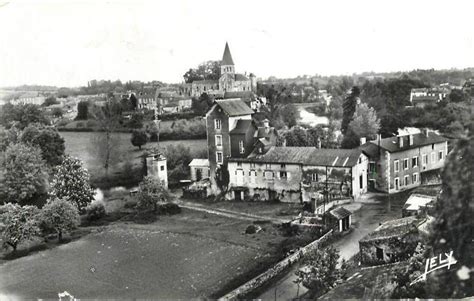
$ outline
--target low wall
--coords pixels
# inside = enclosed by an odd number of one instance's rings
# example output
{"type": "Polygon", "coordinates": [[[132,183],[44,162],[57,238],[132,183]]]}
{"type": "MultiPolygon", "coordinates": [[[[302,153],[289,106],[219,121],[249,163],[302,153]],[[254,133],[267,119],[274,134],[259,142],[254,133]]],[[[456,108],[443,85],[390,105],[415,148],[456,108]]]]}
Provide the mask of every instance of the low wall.
{"type": "Polygon", "coordinates": [[[291,255],[279,262],[271,268],[265,272],[252,279],[219,299],[223,301],[226,300],[236,300],[244,298],[253,291],[261,287],[277,276],[286,271],[286,269],[298,261],[311,251],[318,248],[319,244],[327,240],[332,234],[333,230],[331,230],[318,239],[314,241],[302,248],[297,252],[291,255]]]}
{"type": "Polygon", "coordinates": [[[324,205],[321,205],[316,208],[314,212],[316,214],[322,215],[325,212],[337,205],[347,204],[352,202],[352,199],[348,198],[350,199],[340,199],[331,201],[324,205]]]}

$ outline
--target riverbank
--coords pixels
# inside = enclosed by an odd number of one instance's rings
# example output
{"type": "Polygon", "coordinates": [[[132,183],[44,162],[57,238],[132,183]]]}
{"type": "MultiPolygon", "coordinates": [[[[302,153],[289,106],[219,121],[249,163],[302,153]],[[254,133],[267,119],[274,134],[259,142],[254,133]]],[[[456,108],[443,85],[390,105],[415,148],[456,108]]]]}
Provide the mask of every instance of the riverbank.
{"type": "Polygon", "coordinates": [[[328,125],[329,121],[328,117],[324,116],[319,116],[313,113],[308,111],[307,108],[315,104],[307,103],[302,103],[300,104],[294,104],[297,109],[298,109],[300,116],[298,123],[304,125],[314,126],[319,125],[328,125]]]}

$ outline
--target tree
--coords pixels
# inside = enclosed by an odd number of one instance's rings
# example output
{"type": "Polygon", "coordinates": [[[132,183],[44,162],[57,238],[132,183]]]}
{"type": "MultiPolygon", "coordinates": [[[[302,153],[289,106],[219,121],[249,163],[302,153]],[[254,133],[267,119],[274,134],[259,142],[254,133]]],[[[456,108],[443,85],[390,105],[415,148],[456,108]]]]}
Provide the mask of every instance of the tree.
{"type": "Polygon", "coordinates": [[[307,255],[303,262],[305,267],[297,271],[296,274],[300,281],[306,287],[314,291],[319,295],[322,295],[334,286],[337,280],[341,278],[341,272],[336,268],[339,256],[338,250],[332,247],[330,247],[322,250],[316,249],[307,255]]]}
{"type": "Polygon", "coordinates": [[[63,112],[61,108],[56,107],[56,109],[55,107],[52,111],[52,115],[57,118],[61,118],[63,116],[63,112]]]}
{"type": "Polygon", "coordinates": [[[134,112],[131,116],[131,117],[128,123],[128,127],[131,128],[136,129],[140,129],[143,127],[144,115],[143,113],[139,112],[134,112]]]}
{"type": "Polygon", "coordinates": [[[360,138],[365,137],[369,139],[375,139],[376,136],[380,129],[380,121],[377,116],[375,111],[373,108],[369,108],[367,104],[362,103],[357,105],[352,121],[350,122],[342,143],[342,148],[353,148],[359,145],[360,138]]]}
{"type": "Polygon", "coordinates": [[[202,93],[199,98],[193,98],[192,101],[192,108],[193,112],[199,115],[205,115],[209,110],[212,106],[214,101],[207,93],[202,93]]]}
{"type": "Polygon", "coordinates": [[[215,176],[215,180],[217,185],[221,191],[222,192],[227,192],[228,187],[230,179],[230,177],[228,169],[226,165],[219,165],[216,170],[215,176]]]}
{"type": "Polygon", "coordinates": [[[46,193],[48,184],[47,181],[46,167],[39,148],[21,143],[16,143],[7,146],[2,164],[4,171],[3,183],[5,198],[7,202],[18,203],[22,205],[28,204],[37,201],[38,198],[46,193]]]}
{"type": "Polygon", "coordinates": [[[52,229],[56,232],[58,236],[58,240],[61,241],[63,233],[75,229],[80,223],[80,218],[78,210],[76,206],[70,202],[65,199],[60,199],[56,198],[49,201],[42,209],[40,216],[40,220],[48,229],[52,229]]]}
{"type": "Polygon", "coordinates": [[[89,179],[90,177],[88,171],[82,167],[82,163],[79,159],[73,158],[69,156],[65,156],[61,164],[55,168],[53,179],[51,183],[51,187],[50,194],[51,198],[55,198],[64,199],[70,202],[82,213],[89,203],[91,203],[94,198],[94,192],[89,183],[89,179]]]}
{"type": "Polygon", "coordinates": [[[80,101],[77,106],[77,115],[75,119],[76,120],[87,120],[89,117],[88,111],[89,107],[89,102],[87,101],[80,101]]]}
{"type": "Polygon", "coordinates": [[[0,124],[4,126],[8,129],[14,124],[21,130],[30,124],[33,123],[49,124],[49,121],[41,110],[39,106],[31,104],[26,104],[14,105],[7,103],[2,108],[0,111],[0,124]]]}
{"type": "Polygon", "coordinates": [[[55,104],[59,104],[59,103],[54,96],[48,96],[50,97],[46,98],[42,105],[43,106],[45,107],[50,106],[55,104]]]}
{"type": "Polygon", "coordinates": [[[136,109],[138,105],[138,100],[136,96],[132,93],[130,96],[131,109],[132,108],[133,110],[137,110],[136,109]]]}
{"type": "Polygon", "coordinates": [[[144,145],[147,143],[148,137],[145,131],[141,130],[134,130],[132,133],[131,142],[133,146],[137,146],[140,151],[143,144],[144,145]]]}
{"type": "Polygon", "coordinates": [[[31,124],[23,130],[20,139],[21,143],[30,144],[39,148],[41,151],[43,159],[51,166],[54,166],[61,163],[65,150],[65,142],[56,129],[52,127],[46,127],[40,124],[31,124]]]}
{"type": "Polygon", "coordinates": [[[193,69],[189,69],[183,76],[186,83],[191,83],[198,80],[218,80],[220,77],[220,61],[207,61],[200,64],[197,68],[193,69]]]}
{"type": "Polygon", "coordinates": [[[97,121],[101,134],[92,138],[92,144],[101,161],[105,171],[106,178],[108,178],[108,172],[111,165],[120,159],[118,157],[115,153],[117,148],[118,142],[114,134],[120,126],[121,114],[121,107],[119,102],[112,98],[106,101],[105,106],[94,106],[91,114],[93,119],[97,121]]]}
{"type": "Polygon", "coordinates": [[[286,146],[299,146],[301,147],[308,146],[308,139],[307,135],[306,130],[299,126],[296,126],[284,134],[284,137],[286,141],[286,146]]]}
{"type": "Polygon", "coordinates": [[[38,225],[37,218],[38,212],[38,208],[34,206],[26,206],[22,207],[17,204],[8,204],[3,206],[2,210],[1,219],[4,224],[2,235],[3,246],[6,248],[9,246],[13,248],[13,251],[16,251],[18,246],[21,242],[29,240],[38,235],[40,231],[38,225]]]}
{"type": "Polygon", "coordinates": [[[287,104],[287,105],[282,106],[280,110],[280,114],[283,122],[288,128],[290,128],[297,125],[299,118],[300,120],[300,115],[298,110],[295,105],[291,104],[287,104]]]}
{"type": "Polygon", "coordinates": [[[434,222],[428,243],[434,255],[452,251],[458,263],[455,268],[451,267],[452,272],[436,272],[430,280],[428,292],[437,298],[463,298],[474,295],[474,289],[472,282],[474,263],[472,239],[474,231],[474,222],[472,218],[474,214],[472,176],[472,167],[474,163],[473,140],[474,136],[471,131],[468,137],[459,139],[454,148],[447,158],[442,174],[442,192],[436,203],[433,214],[434,222]],[[459,272],[463,267],[469,271],[462,278],[459,272]]]}
{"type": "Polygon", "coordinates": [[[345,98],[343,104],[343,117],[342,119],[341,130],[344,135],[351,121],[353,117],[360,94],[360,90],[357,86],[353,86],[355,87],[352,87],[351,91],[345,98]]]}
{"type": "Polygon", "coordinates": [[[415,250],[414,254],[408,259],[408,268],[406,269],[398,270],[395,274],[393,279],[396,284],[396,286],[390,298],[396,299],[409,298],[427,298],[424,282],[419,282],[412,284],[424,271],[426,261],[425,256],[426,251],[424,247],[419,243],[415,250]]]}
{"type": "Polygon", "coordinates": [[[169,192],[162,186],[160,182],[151,176],[146,176],[139,185],[139,191],[137,197],[137,208],[144,210],[148,210],[152,209],[155,213],[158,208],[158,202],[168,202],[171,198],[169,192]]]}
{"type": "Polygon", "coordinates": [[[450,93],[448,97],[450,102],[462,102],[467,100],[467,96],[466,95],[462,90],[458,89],[453,89],[450,93]]]}

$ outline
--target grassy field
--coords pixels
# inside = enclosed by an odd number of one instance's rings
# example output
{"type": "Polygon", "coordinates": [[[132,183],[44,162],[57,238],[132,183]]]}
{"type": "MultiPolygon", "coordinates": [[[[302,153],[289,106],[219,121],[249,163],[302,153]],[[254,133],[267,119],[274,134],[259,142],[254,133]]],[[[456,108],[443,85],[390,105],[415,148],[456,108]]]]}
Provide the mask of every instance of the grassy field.
{"type": "Polygon", "coordinates": [[[239,284],[244,274],[259,268],[264,263],[268,266],[268,261],[284,239],[273,226],[266,226],[266,231],[252,235],[242,234],[248,222],[236,220],[184,210],[182,214],[162,217],[155,223],[146,225],[118,222],[80,239],[58,247],[4,263],[0,267],[0,297],[37,298],[56,298],[58,292],[68,291],[77,298],[142,298],[165,299],[208,297],[218,297],[224,289],[228,289],[239,284]]]}
{"type": "MultiPolygon", "coordinates": [[[[131,133],[114,133],[114,147],[112,150],[112,157],[116,164],[111,168],[110,173],[114,173],[118,169],[120,169],[124,162],[130,162],[133,166],[137,167],[141,165],[140,158],[144,151],[157,146],[163,150],[169,145],[183,144],[190,148],[192,156],[203,152],[207,147],[207,140],[182,140],[157,142],[150,142],[143,146],[141,151],[130,143],[131,133]]],[[[60,132],[61,136],[65,139],[66,153],[79,158],[83,161],[85,166],[93,176],[98,176],[104,173],[103,163],[93,142],[100,138],[105,134],[96,132],[60,132]]]]}

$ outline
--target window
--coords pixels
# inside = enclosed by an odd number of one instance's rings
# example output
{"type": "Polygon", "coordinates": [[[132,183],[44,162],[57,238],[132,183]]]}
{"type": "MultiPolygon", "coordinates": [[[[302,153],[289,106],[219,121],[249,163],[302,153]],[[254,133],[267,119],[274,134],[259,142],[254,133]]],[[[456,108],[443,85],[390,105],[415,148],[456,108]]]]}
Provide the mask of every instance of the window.
{"type": "Polygon", "coordinates": [[[266,171],[265,174],[265,178],[268,180],[273,180],[274,176],[273,172],[271,171],[266,171]]]}
{"type": "Polygon", "coordinates": [[[312,173],[311,176],[311,181],[313,182],[317,182],[318,180],[318,174],[316,173],[312,173]]]}
{"type": "Polygon", "coordinates": [[[241,154],[245,153],[244,141],[242,140],[240,140],[239,143],[239,151],[241,154]]]}
{"type": "Polygon", "coordinates": [[[399,160],[395,160],[394,163],[394,170],[395,172],[399,172],[399,160]]]}
{"type": "Polygon", "coordinates": [[[219,119],[215,119],[215,129],[221,129],[221,120],[219,119]]]}
{"type": "Polygon", "coordinates": [[[222,135],[215,135],[216,146],[222,146],[222,135]]]}
{"type": "Polygon", "coordinates": [[[223,156],[222,152],[216,152],[216,161],[218,164],[222,164],[223,162],[223,156]]]}
{"type": "Polygon", "coordinates": [[[370,162],[369,165],[369,171],[373,173],[376,172],[376,163],[374,162],[370,162]]]}
{"type": "Polygon", "coordinates": [[[242,162],[237,162],[237,166],[240,167],[242,167],[242,162]]]}
{"type": "Polygon", "coordinates": [[[439,151],[439,155],[438,158],[439,156],[439,161],[443,160],[443,151],[439,151]]]}
{"type": "Polygon", "coordinates": [[[432,152],[431,155],[431,163],[434,164],[435,162],[435,152],[432,152]]]}
{"type": "Polygon", "coordinates": [[[266,169],[271,169],[271,164],[267,163],[266,165],[266,169]]]}
{"type": "Polygon", "coordinates": [[[287,172],[285,171],[280,171],[280,178],[285,179],[287,178],[287,172]]]}
{"type": "Polygon", "coordinates": [[[250,168],[255,168],[255,163],[250,163],[250,168]]]}
{"type": "Polygon", "coordinates": [[[404,158],[403,165],[404,170],[407,170],[409,167],[408,158],[406,158],[405,160],[404,158]]]}
{"type": "Polygon", "coordinates": [[[405,176],[404,177],[404,185],[407,186],[409,185],[409,176],[407,175],[405,176]]]}
{"type": "Polygon", "coordinates": [[[422,163],[424,166],[428,164],[428,159],[427,154],[423,154],[422,157],[422,163]]]}
{"type": "Polygon", "coordinates": [[[162,171],[164,171],[164,166],[161,166],[160,169],[162,171]]]}
{"type": "Polygon", "coordinates": [[[412,168],[418,167],[418,157],[416,156],[412,158],[412,168]]]}
{"type": "Polygon", "coordinates": [[[395,178],[394,181],[395,189],[398,190],[399,188],[399,178],[395,178]]]}
{"type": "Polygon", "coordinates": [[[414,184],[418,182],[418,173],[414,173],[412,176],[412,183],[414,184]]]}
{"type": "Polygon", "coordinates": [[[287,164],[281,164],[281,168],[284,169],[285,169],[286,165],[287,164]]]}

